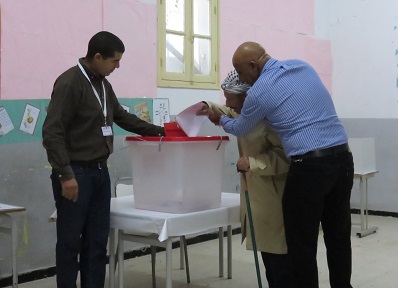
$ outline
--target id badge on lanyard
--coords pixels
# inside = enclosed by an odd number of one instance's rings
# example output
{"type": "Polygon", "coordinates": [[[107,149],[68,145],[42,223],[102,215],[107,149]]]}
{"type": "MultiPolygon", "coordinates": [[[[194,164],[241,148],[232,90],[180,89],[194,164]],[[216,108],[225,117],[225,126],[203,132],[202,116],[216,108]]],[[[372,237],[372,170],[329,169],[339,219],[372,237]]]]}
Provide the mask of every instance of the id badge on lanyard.
{"type": "Polygon", "coordinates": [[[103,136],[113,136],[112,127],[107,125],[107,122],[106,117],[107,117],[106,92],[105,87],[103,81],[101,83],[103,88],[104,98],[104,103],[103,107],[99,96],[97,91],[95,89],[87,74],[83,67],[82,67],[80,63],[78,63],[78,66],[83,74],[87,79],[91,85],[93,91],[99,103],[104,116],[105,124],[106,125],[101,127],[103,136]]]}
{"type": "Polygon", "coordinates": [[[103,126],[101,127],[103,136],[111,136],[113,135],[111,126],[103,126]]]}

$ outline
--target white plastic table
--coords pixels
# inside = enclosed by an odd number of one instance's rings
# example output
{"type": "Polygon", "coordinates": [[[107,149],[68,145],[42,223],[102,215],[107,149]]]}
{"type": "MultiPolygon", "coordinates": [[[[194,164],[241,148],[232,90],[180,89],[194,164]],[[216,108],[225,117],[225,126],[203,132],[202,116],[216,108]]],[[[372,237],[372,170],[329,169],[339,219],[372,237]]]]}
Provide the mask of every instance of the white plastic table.
{"type": "Polygon", "coordinates": [[[219,276],[223,278],[223,227],[228,227],[227,240],[228,250],[228,278],[232,278],[232,255],[231,240],[232,232],[231,225],[239,225],[240,221],[240,195],[237,193],[222,193],[221,206],[219,208],[196,212],[177,214],[158,212],[138,209],[134,208],[134,196],[128,196],[112,198],[111,202],[109,247],[110,251],[109,270],[109,279],[111,288],[115,287],[115,279],[114,275],[115,265],[115,231],[118,230],[118,263],[119,267],[118,282],[118,287],[124,287],[124,266],[123,262],[124,258],[124,254],[123,243],[128,235],[130,241],[156,245],[162,244],[166,249],[166,288],[172,288],[171,257],[172,239],[176,237],[192,234],[196,234],[205,232],[211,229],[219,228],[219,276]],[[157,238],[147,237],[154,234],[158,235],[157,238]],[[123,233],[128,230],[128,234],[123,233]]]}
{"type": "Polygon", "coordinates": [[[6,218],[11,222],[10,227],[0,227],[0,232],[11,235],[12,247],[12,272],[13,276],[12,281],[12,287],[18,287],[18,281],[17,258],[17,224],[14,218],[9,214],[24,211],[27,209],[22,207],[4,204],[0,202],[0,217],[6,218]]]}

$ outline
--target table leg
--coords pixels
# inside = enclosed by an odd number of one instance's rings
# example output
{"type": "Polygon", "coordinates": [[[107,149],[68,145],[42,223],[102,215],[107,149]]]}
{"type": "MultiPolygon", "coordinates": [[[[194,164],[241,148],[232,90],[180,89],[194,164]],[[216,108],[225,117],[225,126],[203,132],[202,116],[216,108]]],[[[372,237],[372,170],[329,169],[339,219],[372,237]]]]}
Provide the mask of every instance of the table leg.
{"type": "Polygon", "coordinates": [[[8,214],[0,214],[0,217],[3,217],[8,218],[9,224],[10,222],[10,227],[0,227],[0,232],[3,233],[7,234],[11,236],[11,240],[12,260],[12,286],[13,288],[17,288],[18,286],[18,280],[17,259],[17,242],[18,244],[17,237],[17,224],[15,220],[8,214]]]}
{"type": "Polygon", "coordinates": [[[166,241],[166,288],[172,288],[172,238],[168,238],[166,241]]]}
{"type": "Polygon", "coordinates": [[[183,235],[182,239],[184,250],[183,248],[184,252],[185,264],[186,269],[187,283],[190,283],[190,277],[189,262],[188,258],[187,243],[185,235],[184,237],[183,235]]]}
{"type": "Polygon", "coordinates": [[[12,270],[13,276],[13,283],[12,287],[15,288],[19,287],[18,286],[17,257],[17,225],[14,219],[10,216],[9,216],[11,223],[12,251],[12,258],[13,266],[12,270]]]}
{"type": "Polygon", "coordinates": [[[362,175],[360,178],[360,184],[359,182],[360,190],[360,220],[361,232],[365,231],[365,227],[364,225],[365,221],[364,220],[365,216],[364,212],[365,210],[365,206],[364,208],[365,203],[364,198],[365,198],[364,187],[364,178],[362,175]]]}
{"type": "Polygon", "coordinates": [[[227,256],[228,260],[228,279],[232,279],[232,226],[230,225],[228,225],[227,236],[227,246],[228,252],[227,256]]]}
{"type": "Polygon", "coordinates": [[[180,237],[180,269],[183,270],[184,268],[184,250],[183,237],[180,237]]]}
{"type": "Polygon", "coordinates": [[[368,201],[367,196],[368,192],[367,185],[367,176],[365,175],[361,175],[359,180],[360,202],[360,223],[361,231],[356,233],[359,238],[375,233],[378,228],[377,227],[373,227],[369,228],[368,225],[368,201]]]}
{"type": "Polygon", "coordinates": [[[114,288],[115,284],[115,230],[114,228],[110,228],[109,235],[109,264],[108,268],[109,272],[109,286],[110,288],[114,288]]]}
{"type": "Polygon", "coordinates": [[[151,255],[151,259],[152,277],[152,287],[155,288],[156,288],[156,251],[157,247],[153,245],[150,245],[151,255]]]}
{"type": "Polygon", "coordinates": [[[366,212],[365,221],[365,228],[368,229],[368,187],[367,176],[365,179],[365,214],[366,212]]]}
{"type": "Polygon", "coordinates": [[[219,261],[219,277],[223,277],[223,270],[224,272],[223,263],[223,231],[223,227],[219,227],[219,261]]]}
{"type": "Polygon", "coordinates": [[[123,236],[124,230],[121,230],[121,228],[118,232],[118,266],[119,264],[118,273],[118,277],[119,281],[118,282],[118,287],[120,288],[124,288],[124,241],[123,236]]]}

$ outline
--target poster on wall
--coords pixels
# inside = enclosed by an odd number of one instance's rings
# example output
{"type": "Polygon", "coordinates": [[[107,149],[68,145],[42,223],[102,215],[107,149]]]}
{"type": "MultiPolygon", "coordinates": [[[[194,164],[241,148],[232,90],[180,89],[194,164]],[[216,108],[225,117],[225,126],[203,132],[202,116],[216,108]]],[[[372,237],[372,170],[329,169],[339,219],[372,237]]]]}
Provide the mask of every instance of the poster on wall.
{"type": "Polygon", "coordinates": [[[170,122],[169,105],[169,99],[166,99],[157,98],[153,99],[153,113],[154,117],[153,124],[163,127],[165,122],[166,123],[170,122]]]}
{"type": "Polygon", "coordinates": [[[19,129],[24,132],[33,135],[35,130],[38,118],[40,113],[40,109],[32,105],[27,103],[25,107],[25,111],[23,115],[19,129]]]}
{"type": "Polygon", "coordinates": [[[147,102],[144,102],[134,105],[134,114],[139,118],[149,123],[151,122],[150,114],[149,112],[149,108],[147,102]]]}
{"type": "Polygon", "coordinates": [[[6,109],[4,107],[0,107],[0,137],[1,137],[5,135],[9,132],[14,129],[14,126],[8,114],[6,109]]]}

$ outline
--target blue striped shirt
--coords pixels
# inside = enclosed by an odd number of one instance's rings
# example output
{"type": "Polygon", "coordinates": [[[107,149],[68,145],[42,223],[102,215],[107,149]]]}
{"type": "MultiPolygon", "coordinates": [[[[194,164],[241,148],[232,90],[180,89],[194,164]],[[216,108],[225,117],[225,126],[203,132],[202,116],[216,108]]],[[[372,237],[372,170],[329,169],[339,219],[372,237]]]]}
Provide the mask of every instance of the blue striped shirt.
{"type": "Polygon", "coordinates": [[[232,119],[225,116],[221,117],[221,124],[226,132],[239,136],[245,136],[259,122],[264,120],[279,134],[284,148],[288,156],[299,155],[317,149],[322,149],[348,143],[347,135],[336,113],[333,102],[329,93],[316,72],[308,63],[300,60],[289,60],[281,61],[271,58],[266,63],[259,78],[248,92],[239,118],[232,119]]]}

